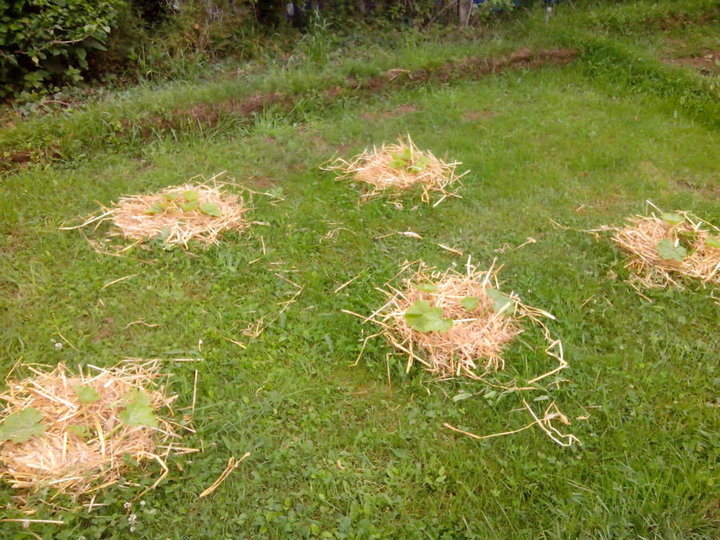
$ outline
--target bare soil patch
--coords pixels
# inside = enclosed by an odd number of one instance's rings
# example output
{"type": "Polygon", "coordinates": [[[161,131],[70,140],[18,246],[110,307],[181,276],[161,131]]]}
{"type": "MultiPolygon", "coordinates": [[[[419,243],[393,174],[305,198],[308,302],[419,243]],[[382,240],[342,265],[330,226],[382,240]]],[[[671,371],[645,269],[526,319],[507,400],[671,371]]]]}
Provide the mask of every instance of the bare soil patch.
{"type": "Polygon", "coordinates": [[[361,114],[362,118],[373,122],[392,119],[412,113],[421,110],[417,106],[410,104],[403,104],[395,108],[381,111],[376,111],[372,112],[368,111],[361,114]]]}
{"type": "Polygon", "coordinates": [[[489,110],[470,110],[464,112],[462,116],[463,119],[469,121],[475,121],[492,118],[498,114],[493,111],[489,110]]]}
{"type": "Polygon", "coordinates": [[[705,49],[700,55],[670,59],[665,60],[665,62],[675,65],[691,68],[705,75],[720,75],[720,50],[715,50],[705,49]]]}

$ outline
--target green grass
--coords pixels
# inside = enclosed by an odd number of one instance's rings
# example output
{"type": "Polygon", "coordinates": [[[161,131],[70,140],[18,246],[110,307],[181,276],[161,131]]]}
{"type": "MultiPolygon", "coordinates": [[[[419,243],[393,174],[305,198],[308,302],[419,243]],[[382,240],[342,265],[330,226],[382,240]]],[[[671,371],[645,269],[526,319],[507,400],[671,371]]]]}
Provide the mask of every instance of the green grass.
{"type": "MultiPolygon", "coordinates": [[[[389,40],[394,46],[385,48],[364,42],[342,57],[328,55],[321,63],[296,60],[294,55],[282,62],[245,66],[229,77],[208,81],[175,81],[157,85],[145,85],[132,89],[109,93],[104,99],[88,103],[81,107],[43,116],[37,115],[4,130],[0,135],[0,157],[8,157],[14,152],[29,152],[39,161],[47,161],[47,152],[56,153],[58,159],[70,163],[84,160],[108,149],[128,151],[142,147],[150,140],[167,136],[175,138],[186,135],[190,137],[224,135],[229,131],[236,132],[239,126],[247,127],[247,118],[228,116],[220,126],[199,126],[194,118],[182,119],[171,134],[167,128],[156,133],[147,133],[147,126],[154,127],[152,119],[173,120],[179,111],[189,110],[198,105],[219,105],[241,100],[261,93],[280,92],[301,97],[288,114],[301,114],[324,105],[323,90],[345,82],[346,76],[364,80],[390,69],[400,67],[410,70],[438,66],[446,62],[473,56],[497,55],[512,51],[516,43],[505,38],[503,31],[491,36],[470,35],[449,41],[413,32],[389,40]]],[[[548,38],[541,34],[523,40],[524,45],[541,47],[548,43],[548,38]]]]}
{"type": "MultiPolygon", "coordinates": [[[[181,407],[191,404],[194,370],[200,371],[194,433],[182,441],[204,452],[170,459],[170,476],[128,511],[123,506],[139,489],[120,485],[99,493],[96,502],[108,505],[79,514],[42,505],[34,518],[63,519],[66,525],[32,525],[30,530],[44,538],[131,538],[128,514],[138,514],[135,536],[142,538],[546,538],[715,538],[719,533],[717,466],[719,453],[717,330],[720,313],[709,289],[653,291],[647,303],[626,284],[622,258],[608,240],[552,226],[550,219],[578,230],[619,223],[650,200],[667,209],[684,208],[719,224],[720,163],[711,154],[720,142],[718,129],[670,106],[667,96],[637,91],[581,64],[567,68],[517,72],[443,88],[417,88],[365,103],[351,103],[293,118],[267,112],[248,130],[229,130],[220,138],[159,139],[141,149],[109,151],[65,166],[34,166],[4,178],[0,189],[0,374],[17,362],[111,365],[123,357],[204,358],[200,363],[166,363],[181,407]],[[404,363],[379,340],[371,341],[359,365],[352,367],[368,329],[341,309],[369,314],[383,299],[377,290],[405,260],[423,259],[442,268],[466,261],[437,247],[448,244],[488,267],[497,257],[505,288],[558,317],[550,329],[562,340],[571,368],[561,373],[565,382],[531,395],[553,399],[572,420],[570,430],[584,442],[580,448],[560,449],[537,429],[478,443],[443,429],[444,421],[484,435],[527,424],[520,395],[492,396],[481,384],[464,381],[436,382],[419,370],[404,373],[404,363]],[[285,199],[274,206],[268,197],[255,196],[252,218],[263,223],[208,250],[166,251],[157,246],[118,258],[95,254],[81,233],[57,228],[127,194],[148,191],[224,170],[241,184],[269,190],[285,199]],[[356,191],[317,167],[337,151],[344,156],[410,132],[418,145],[459,160],[470,170],[459,198],[436,207],[394,209],[381,199],[358,205],[356,191]],[[241,335],[244,327],[263,316],[269,321],[297,291],[277,274],[305,286],[297,301],[256,340],[241,335]],[[228,458],[253,453],[210,498],[196,498],[220,473],[228,458]],[[520,245],[530,236],[538,241],[516,251],[496,252],[503,244],[520,245]],[[394,236],[374,237],[408,229],[423,235],[423,240],[394,236]],[[61,332],[77,349],[53,347],[61,332]],[[414,104],[416,113],[387,115],[404,104],[414,104]],[[479,393],[474,399],[452,400],[463,391],[479,393]],[[359,274],[360,278],[335,295],[335,288],[359,274]],[[245,341],[247,350],[230,343],[227,338],[245,341]],[[113,279],[138,274],[104,289],[113,279]],[[159,326],[126,325],[139,320],[159,326]]],[[[553,365],[542,353],[540,336],[530,331],[507,350],[507,376],[525,380],[553,365]]],[[[128,481],[150,484],[159,471],[151,464],[128,474],[128,481]]],[[[9,488],[2,487],[0,501],[9,517],[18,517],[9,488]]],[[[28,537],[20,524],[3,524],[3,537],[28,537]]]]}
{"type": "MultiPolygon", "coordinates": [[[[391,31],[361,36],[352,33],[342,39],[330,34],[309,34],[300,40],[290,58],[261,60],[244,63],[224,75],[212,74],[209,78],[143,84],[133,89],[103,91],[101,98],[72,109],[34,116],[7,126],[0,134],[0,158],[11,162],[19,158],[41,163],[58,161],[73,165],[108,151],[133,152],[160,139],[218,138],[253,129],[253,120],[222,107],[261,93],[280,92],[294,97],[293,105],[283,112],[289,121],[302,121],[304,116],[330,105],[322,92],[332,87],[345,84],[347,76],[362,81],[393,68],[412,70],[437,67],[446,62],[472,57],[497,57],[524,46],[535,50],[566,45],[582,52],[580,62],[593,78],[631,87],[633,91],[663,96],[669,109],[680,109],[711,125],[720,125],[717,82],[707,81],[684,68],[668,66],[653,52],[669,24],[674,35],[689,35],[719,13],[716,0],[652,1],[627,2],[621,5],[563,4],[546,26],[542,9],[525,10],[514,20],[477,32],[445,32],[391,31]],[[223,113],[218,123],[202,121],[202,110],[215,107],[223,113]],[[200,106],[200,122],[192,110],[200,106]]],[[[348,95],[341,100],[355,100],[361,105],[374,97],[348,95]]],[[[17,167],[0,163],[0,173],[17,167]]]]}

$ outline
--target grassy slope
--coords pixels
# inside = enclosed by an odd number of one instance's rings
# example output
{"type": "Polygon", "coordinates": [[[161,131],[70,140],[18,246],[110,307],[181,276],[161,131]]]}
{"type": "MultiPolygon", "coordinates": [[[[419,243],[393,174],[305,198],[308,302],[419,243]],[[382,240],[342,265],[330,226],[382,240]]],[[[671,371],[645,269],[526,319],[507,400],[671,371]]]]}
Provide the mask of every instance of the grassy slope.
{"type": "MultiPolygon", "coordinates": [[[[702,80],[683,68],[667,66],[637,48],[630,38],[656,36],[667,26],[683,29],[694,20],[707,21],[717,17],[720,7],[717,0],[696,0],[674,1],[641,0],[617,6],[602,2],[597,6],[567,4],[561,7],[546,26],[543,11],[536,10],[523,13],[514,21],[477,34],[459,33],[448,42],[435,35],[411,31],[352,38],[336,51],[337,43],[330,35],[309,35],[298,43],[297,52],[287,59],[270,59],[241,66],[234,76],[213,80],[162,83],[119,92],[80,108],[28,119],[0,131],[0,160],[64,161],[68,163],[90,159],[105,151],[133,151],[164,137],[185,138],[222,136],[253,127],[242,115],[223,113],[220,123],[209,127],[195,119],[193,107],[207,108],[220,107],[263,93],[280,92],[298,97],[286,117],[297,119],[325,104],[324,90],[344,82],[347,76],[362,81],[391,68],[416,69],[437,67],[445,62],[470,57],[499,56],[521,47],[540,48],[567,46],[582,51],[582,64],[591,75],[665,97],[669,108],[679,109],[714,126],[720,125],[717,85],[702,80]]],[[[6,169],[0,161],[0,175],[6,169]]]]}
{"type": "MultiPolygon", "coordinates": [[[[0,355],[6,372],[15,361],[112,364],[122,356],[203,356],[203,364],[170,364],[182,406],[190,403],[194,368],[199,369],[197,433],[185,442],[206,448],[201,455],[173,460],[169,480],[134,507],[139,537],[255,538],[331,534],[340,537],[627,537],[712,537],[720,531],[717,510],[717,307],[704,291],[652,292],[653,304],[645,302],[612,273],[625,277],[619,257],[608,242],[597,243],[588,235],[553,228],[547,218],[579,228],[619,222],[648,198],[664,207],[689,209],[720,223],[717,204],[720,164],[707,155],[720,141],[717,131],[669,113],[660,98],[637,96],[621,86],[608,94],[606,83],[596,87],[580,68],[509,74],[438,91],[401,92],[382,103],[309,115],[301,126],[265,114],[250,135],[213,141],[158,142],[133,159],[111,153],[75,168],[34,168],[7,178],[0,187],[0,293],[2,297],[0,355]],[[557,448],[538,430],[478,444],[443,430],[445,420],[482,434],[525,425],[518,396],[453,401],[450,396],[483,388],[465,382],[437,383],[417,371],[404,375],[400,359],[387,362],[382,342],[371,343],[360,366],[353,367],[363,326],[339,310],[370,312],[381,299],[376,290],[404,259],[420,258],[441,266],[464,261],[436,247],[439,242],[459,248],[487,265],[497,256],[508,288],[559,317],[552,329],[563,340],[572,369],[562,373],[570,381],[547,392],[573,420],[573,431],[585,443],[578,451],[557,448]],[[182,252],[135,253],[146,262],[96,255],[79,233],[57,231],[59,225],[123,194],[154,189],[222,169],[242,183],[254,175],[285,199],[275,206],[257,196],[255,218],[269,223],[190,258],[182,252]],[[418,143],[461,160],[471,171],[460,199],[433,208],[397,211],[378,200],[358,207],[355,192],[316,167],[336,150],[346,154],[410,131],[418,143]],[[295,291],[276,272],[306,286],[296,303],[256,341],[243,337],[240,330],[260,316],[270,318],[295,291]],[[223,470],[228,456],[254,454],[213,496],[198,502],[195,496],[223,470]],[[373,241],[372,237],[404,229],[422,233],[424,241],[395,236],[373,241]],[[539,241],[518,251],[495,252],[503,243],[520,244],[529,236],[539,241]],[[53,349],[58,330],[81,351],[53,349]],[[395,116],[383,114],[409,102],[419,111],[395,116]],[[331,291],[362,271],[362,276],[338,295],[331,291]],[[133,273],[139,276],[103,289],[104,283],[133,273]],[[138,319],[160,327],[125,326],[138,319]],[[246,340],[244,351],[224,338],[246,340]],[[333,240],[324,235],[345,226],[333,240]]],[[[68,523],[64,528],[32,526],[42,536],[128,537],[129,525],[122,503],[132,498],[133,489],[113,488],[97,498],[108,505],[89,514],[55,513],[68,523]]],[[[549,366],[539,351],[537,337],[530,333],[508,353],[508,370],[522,378],[549,366]]],[[[7,524],[4,530],[21,535],[21,527],[7,524]]],[[[8,503],[10,491],[3,489],[0,503],[8,503]]]]}

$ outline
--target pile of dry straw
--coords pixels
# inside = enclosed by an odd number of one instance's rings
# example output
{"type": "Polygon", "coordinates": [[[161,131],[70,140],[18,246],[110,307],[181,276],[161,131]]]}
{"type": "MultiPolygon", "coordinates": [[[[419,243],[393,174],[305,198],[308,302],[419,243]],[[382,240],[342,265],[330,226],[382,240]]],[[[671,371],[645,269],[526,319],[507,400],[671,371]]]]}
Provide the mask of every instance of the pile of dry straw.
{"type": "Polygon", "coordinates": [[[656,287],[665,287],[669,285],[682,286],[675,278],[682,277],[696,279],[704,283],[720,285],[720,229],[709,223],[687,212],[678,211],[674,213],[653,213],[649,216],[636,216],[629,218],[625,227],[596,229],[592,232],[612,230],[614,242],[630,256],[626,266],[632,273],[632,281],[649,288],[656,287]],[[662,249],[663,244],[678,249],[673,258],[667,258],[667,252],[662,249]]]}
{"type": "Polygon", "coordinates": [[[29,366],[25,367],[34,375],[26,379],[8,382],[8,389],[0,398],[6,404],[0,418],[31,408],[39,412],[44,431],[23,442],[0,441],[0,476],[14,487],[32,491],[49,486],[59,493],[82,495],[116,483],[127,467],[126,456],[137,462],[152,459],[159,463],[164,471],[155,485],[168,473],[163,459],[173,447],[166,442],[179,436],[173,430],[174,424],[157,414],[157,428],[144,425],[128,425],[122,422],[120,414],[133,392],[141,392],[148,398],[150,408],[155,412],[168,408],[177,396],[168,396],[164,387],[158,380],[162,377],[157,361],[145,361],[129,359],[108,370],[89,366],[93,375],[71,373],[62,363],[51,371],[41,371],[29,366]],[[91,388],[95,392],[93,400],[80,400],[78,387],[91,388]]]}
{"type": "Polygon", "coordinates": [[[528,320],[542,329],[548,344],[546,352],[559,362],[559,367],[551,372],[536,378],[532,382],[539,380],[566,367],[560,342],[551,338],[542,319],[555,319],[552,315],[542,310],[522,304],[517,295],[499,293],[496,269],[482,271],[468,261],[464,274],[452,269],[440,272],[420,263],[412,275],[404,280],[401,290],[387,284],[387,302],[367,318],[381,327],[381,333],[391,345],[408,356],[408,370],[415,361],[440,378],[464,376],[480,380],[485,374],[504,368],[503,351],[505,346],[523,331],[522,320],[528,320]],[[442,317],[454,321],[446,332],[435,331],[425,332],[410,327],[405,315],[408,309],[419,301],[426,301],[429,305],[442,309],[442,317]],[[461,303],[468,298],[473,299],[470,310],[461,303]],[[503,307],[498,309],[498,296],[503,307]]]}
{"type": "MultiPolygon", "coordinates": [[[[395,348],[408,356],[407,371],[416,361],[440,379],[448,379],[460,376],[467,377],[510,392],[535,391],[540,388],[532,385],[568,367],[563,356],[562,342],[553,339],[544,321],[555,317],[542,310],[522,304],[517,295],[500,293],[497,275],[501,268],[481,271],[468,260],[464,274],[450,268],[442,273],[420,262],[409,277],[404,279],[399,289],[387,283],[387,302],[363,321],[376,323],[382,329],[365,340],[381,335],[395,348]],[[546,342],[545,353],[558,362],[555,368],[530,380],[523,386],[496,384],[485,378],[490,373],[504,368],[503,352],[507,345],[524,330],[523,321],[528,321],[541,329],[546,342]],[[409,324],[407,316],[420,303],[434,310],[433,318],[441,316],[443,321],[437,330],[420,331],[415,324],[409,324]]],[[[479,440],[516,433],[537,426],[557,444],[568,447],[580,441],[573,435],[561,432],[553,423],[569,425],[570,421],[552,402],[542,415],[537,415],[524,399],[523,405],[532,417],[531,423],[519,429],[479,436],[448,424],[443,425],[447,428],[479,440]]],[[[416,263],[405,264],[400,273],[412,270],[416,263]]]]}
{"type": "Polygon", "coordinates": [[[187,249],[190,240],[205,244],[216,244],[221,233],[231,230],[241,231],[248,227],[249,223],[244,216],[249,209],[239,195],[224,193],[223,184],[212,180],[204,183],[188,183],[183,185],[169,187],[157,193],[146,195],[138,195],[123,197],[111,207],[98,216],[92,217],[79,226],[62,228],[66,230],[84,227],[93,223],[98,224],[110,220],[118,230],[111,234],[138,242],[161,238],[166,245],[180,245],[187,249]],[[196,201],[186,201],[182,198],[189,192],[196,201]],[[201,208],[211,208],[210,213],[201,211],[201,208]],[[180,204],[170,203],[178,200],[180,204]]]}
{"type": "Polygon", "coordinates": [[[436,157],[429,151],[420,151],[409,136],[395,144],[384,144],[379,148],[374,147],[370,150],[366,150],[349,161],[339,158],[324,166],[324,170],[339,172],[338,180],[349,179],[369,185],[370,189],[362,195],[362,199],[368,199],[389,191],[396,193],[419,187],[422,191],[422,201],[429,205],[432,193],[438,194],[439,198],[432,206],[436,206],[449,196],[459,196],[446,190],[450,185],[458,182],[467,173],[457,174],[455,169],[462,163],[458,162],[448,163],[436,157]]]}

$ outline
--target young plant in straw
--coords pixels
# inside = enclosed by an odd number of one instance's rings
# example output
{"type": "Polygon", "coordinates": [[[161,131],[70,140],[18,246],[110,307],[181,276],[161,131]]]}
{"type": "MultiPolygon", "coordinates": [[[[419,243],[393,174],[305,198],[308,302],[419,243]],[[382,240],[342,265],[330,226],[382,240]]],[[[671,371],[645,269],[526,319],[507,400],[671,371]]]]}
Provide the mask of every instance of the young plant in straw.
{"type": "Polygon", "coordinates": [[[632,273],[631,280],[645,287],[665,287],[669,285],[682,286],[677,278],[688,278],[715,285],[720,284],[720,229],[709,223],[687,212],[678,211],[671,213],[663,212],[656,208],[657,214],[653,212],[650,216],[635,216],[628,219],[626,225],[621,228],[603,228],[592,231],[612,231],[614,242],[629,256],[626,266],[632,273]]]}
{"type": "MultiPolygon", "coordinates": [[[[399,289],[387,283],[387,302],[363,321],[371,321],[380,327],[380,332],[366,339],[381,335],[396,349],[408,357],[407,370],[416,362],[442,380],[461,376],[484,382],[507,392],[538,390],[537,382],[559,372],[569,365],[564,361],[562,343],[552,338],[544,320],[555,318],[545,311],[523,304],[517,294],[501,292],[497,276],[499,269],[480,270],[468,261],[464,274],[452,269],[441,272],[420,263],[415,271],[403,281],[399,289]],[[503,352],[511,341],[524,331],[524,322],[539,326],[546,341],[546,354],[558,362],[555,368],[528,381],[524,387],[498,385],[488,382],[486,376],[505,367],[503,352]]],[[[520,429],[490,435],[478,436],[445,423],[445,427],[477,439],[482,439],[515,433],[536,425],[558,444],[568,447],[578,440],[574,435],[561,433],[552,423],[570,424],[568,418],[559,411],[553,401],[542,416],[537,416],[524,399],[525,407],[533,418],[532,423],[520,429]]],[[[406,265],[401,273],[410,269],[412,265],[406,265]]]]}
{"type": "Polygon", "coordinates": [[[94,217],[75,227],[62,227],[66,230],[84,227],[93,223],[97,225],[109,219],[115,227],[114,235],[138,242],[159,239],[167,245],[180,245],[187,249],[190,241],[194,241],[208,245],[217,243],[221,233],[231,230],[241,231],[248,227],[249,223],[244,216],[248,209],[241,196],[223,192],[223,184],[215,182],[213,177],[208,183],[192,183],[169,187],[155,194],[122,197],[118,202],[98,216],[94,217]]]}
{"type": "Polygon", "coordinates": [[[421,190],[423,203],[430,204],[432,194],[439,198],[432,206],[436,206],[449,196],[459,196],[446,190],[468,172],[457,174],[455,169],[462,163],[458,162],[446,162],[436,157],[429,151],[422,151],[412,142],[410,135],[394,144],[384,144],[379,148],[374,147],[370,150],[366,150],[349,161],[339,158],[324,166],[324,170],[339,172],[338,180],[348,179],[365,184],[370,187],[362,196],[363,200],[388,192],[392,195],[417,188],[421,190]]]}
{"type": "Polygon", "coordinates": [[[387,302],[365,320],[375,322],[381,329],[381,333],[391,345],[408,357],[407,370],[417,361],[427,370],[441,378],[464,376],[477,379],[487,373],[504,368],[503,351],[508,344],[523,331],[523,321],[527,320],[541,327],[548,342],[547,352],[559,362],[559,367],[543,377],[566,367],[560,342],[551,338],[543,319],[555,319],[550,313],[523,304],[516,294],[500,292],[496,269],[482,271],[468,261],[465,274],[452,269],[441,272],[420,263],[418,269],[404,280],[399,290],[388,283],[387,302]]]}
{"type": "Polygon", "coordinates": [[[0,397],[6,404],[0,415],[0,476],[14,488],[33,491],[46,487],[76,496],[91,492],[116,483],[132,461],[141,462],[150,459],[160,464],[164,471],[153,487],[168,473],[164,461],[170,449],[165,443],[178,437],[174,429],[175,424],[159,413],[173,414],[170,406],[177,396],[169,396],[162,384],[158,361],[127,360],[109,369],[91,367],[93,374],[73,373],[63,364],[50,371],[41,371],[33,367],[26,368],[33,375],[25,379],[8,381],[8,388],[0,397]]]}

